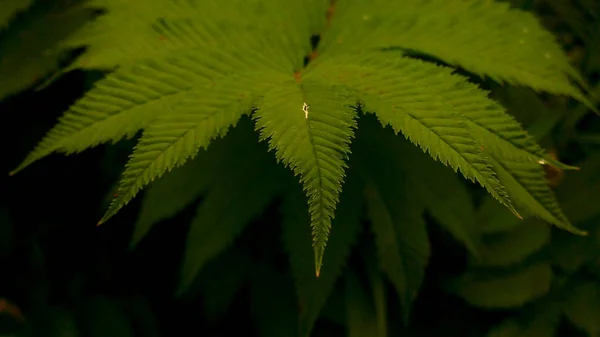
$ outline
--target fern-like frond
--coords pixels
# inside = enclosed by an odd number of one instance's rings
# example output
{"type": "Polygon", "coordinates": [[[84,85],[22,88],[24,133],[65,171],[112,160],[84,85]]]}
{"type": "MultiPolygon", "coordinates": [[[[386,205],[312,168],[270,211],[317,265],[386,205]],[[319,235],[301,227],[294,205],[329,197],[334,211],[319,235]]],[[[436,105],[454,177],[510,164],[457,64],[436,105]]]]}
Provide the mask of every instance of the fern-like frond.
{"type": "Polygon", "coordinates": [[[356,113],[352,107],[354,102],[343,90],[320,83],[315,79],[305,78],[300,84],[291,78],[287,81],[282,82],[264,95],[263,101],[254,116],[262,139],[269,139],[270,148],[276,151],[276,157],[295,172],[299,176],[308,200],[315,254],[316,274],[319,275],[324,251],[341,189],[350,143],[356,123],[354,119],[356,113]]]}
{"type": "Polygon", "coordinates": [[[425,0],[390,1],[380,0],[366,2],[352,0],[341,2],[336,12],[343,16],[344,20],[335,21],[324,48],[337,49],[399,48],[434,56],[452,65],[462,67],[473,73],[491,78],[497,81],[525,85],[535,89],[556,94],[565,94],[585,100],[580,91],[569,80],[574,79],[582,85],[583,81],[571,65],[555,39],[538,21],[532,14],[513,8],[507,3],[494,0],[467,1],[425,0]]]}
{"type": "Polygon", "coordinates": [[[299,319],[299,337],[309,336],[313,327],[335,284],[345,266],[353,245],[361,229],[362,191],[361,181],[351,172],[342,192],[336,218],[332,222],[333,231],[327,246],[327,253],[323,258],[322,276],[315,278],[311,271],[315,269],[314,261],[315,257],[311,249],[311,238],[306,229],[306,225],[310,220],[305,198],[300,191],[293,190],[287,197],[282,209],[283,217],[283,226],[282,235],[285,248],[288,253],[292,272],[295,279],[296,291],[300,308],[299,319]]]}
{"type": "Polygon", "coordinates": [[[462,112],[469,109],[470,105],[469,99],[476,100],[480,98],[472,93],[465,93],[461,96],[448,99],[446,91],[456,91],[456,87],[465,80],[461,77],[452,75],[450,69],[407,58],[385,58],[383,52],[370,52],[363,55],[357,54],[325,59],[319,68],[330,81],[347,87],[355,93],[362,105],[363,110],[375,113],[383,125],[391,125],[396,133],[400,133],[427,152],[435,159],[452,167],[455,171],[460,170],[466,178],[480,183],[494,197],[512,210],[514,209],[505,190],[496,177],[472,132],[470,127],[462,112]]]}
{"type": "Polygon", "coordinates": [[[367,202],[367,209],[374,233],[380,267],[391,281],[400,297],[404,319],[408,319],[412,303],[416,297],[424,277],[424,271],[430,256],[430,245],[425,222],[423,218],[424,207],[420,203],[410,196],[409,186],[398,162],[399,158],[395,156],[391,156],[383,149],[373,148],[366,143],[360,143],[361,147],[357,145],[354,153],[359,155],[361,165],[360,169],[365,180],[365,194],[367,202]]]}
{"type": "Polygon", "coordinates": [[[232,161],[226,164],[234,167],[233,174],[220,177],[213,175],[215,179],[210,190],[198,208],[192,221],[186,241],[186,248],[182,267],[180,283],[180,291],[184,291],[193,281],[197,273],[205,263],[219,254],[239,235],[248,223],[261,214],[268,205],[286,185],[286,178],[288,172],[276,164],[267,151],[257,141],[256,137],[243,137],[227,150],[238,154],[232,161]],[[254,145],[249,147],[245,144],[254,145]]]}

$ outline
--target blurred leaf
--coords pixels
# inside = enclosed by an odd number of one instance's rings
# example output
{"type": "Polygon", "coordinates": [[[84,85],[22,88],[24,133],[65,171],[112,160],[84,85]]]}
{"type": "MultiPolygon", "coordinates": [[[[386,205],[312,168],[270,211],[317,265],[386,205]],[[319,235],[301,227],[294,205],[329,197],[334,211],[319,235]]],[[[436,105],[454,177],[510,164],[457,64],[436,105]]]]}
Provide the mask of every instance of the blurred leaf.
{"type": "Polygon", "coordinates": [[[600,166],[600,155],[594,154],[586,159],[585,161],[579,164],[581,169],[575,172],[567,172],[563,181],[557,190],[557,194],[563,208],[568,217],[575,223],[581,223],[594,218],[600,216],[600,201],[597,196],[600,196],[600,166]]]}
{"type": "Polygon", "coordinates": [[[2,81],[0,85],[0,101],[6,97],[26,89],[39,82],[58,69],[60,62],[69,57],[68,51],[57,47],[58,43],[79,28],[94,16],[95,10],[83,6],[59,4],[41,1],[31,6],[28,11],[6,29],[0,40],[0,74],[2,74],[2,81]]]}
{"type": "Polygon", "coordinates": [[[530,317],[518,318],[514,318],[507,320],[501,324],[492,328],[486,337],[553,337],[560,321],[560,310],[558,304],[553,302],[551,303],[542,303],[545,305],[535,306],[533,308],[533,312],[530,317]]]}
{"type": "Polygon", "coordinates": [[[596,337],[600,336],[600,287],[597,281],[595,282],[587,282],[578,284],[571,288],[568,296],[564,304],[563,312],[574,325],[587,333],[589,337],[596,337]]]}
{"type": "Polygon", "coordinates": [[[379,323],[380,319],[378,316],[379,313],[374,306],[372,297],[361,285],[354,271],[350,270],[347,274],[345,285],[346,285],[346,308],[348,332],[348,337],[386,337],[385,330],[382,331],[379,323]]]}
{"type": "Polygon", "coordinates": [[[295,193],[289,195],[283,207],[283,240],[285,248],[289,255],[292,272],[294,276],[300,309],[299,326],[299,336],[309,336],[317,319],[346,263],[361,228],[360,215],[362,208],[362,185],[360,179],[351,171],[340,197],[340,202],[337,208],[336,217],[332,222],[332,226],[320,274],[317,278],[314,273],[315,257],[311,243],[310,220],[306,200],[300,188],[294,189],[295,193]]]}
{"type": "Polygon", "coordinates": [[[499,203],[491,196],[485,196],[479,209],[477,210],[476,221],[479,225],[479,229],[481,233],[488,234],[509,231],[513,230],[521,226],[523,226],[524,222],[509,211],[506,207],[499,203]]]}
{"type": "Polygon", "coordinates": [[[228,176],[234,179],[244,179],[240,175],[240,165],[248,166],[247,162],[253,161],[256,156],[260,160],[268,160],[261,153],[266,151],[265,147],[257,143],[253,127],[248,120],[243,120],[224,137],[214,140],[207,149],[202,149],[194,159],[187,162],[182,166],[163,176],[150,185],[145,194],[139,218],[136,224],[132,241],[132,245],[136,244],[144,237],[154,224],[174,216],[196,201],[212,187],[218,188],[228,176]]]}
{"type": "MultiPolygon", "coordinates": [[[[261,214],[286,185],[288,173],[283,167],[277,165],[271,153],[266,150],[266,144],[257,142],[257,135],[253,133],[252,137],[240,137],[236,146],[229,147],[227,151],[239,154],[226,164],[236,169],[234,174],[226,175],[213,175],[214,181],[211,188],[198,208],[194,217],[191,222],[190,228],[186,241],[186,248],[181,273],[179,293],[183,292],[191,285],[196,275],[206,263],[227,248],[251,221],[261,214]],[[247,155],[252,155],[252,159],[248,161],[247,155]]],[[[246,125],[249,133],[251,125],[249,121],[246,125]]]]}
{"type": "MultiPolygon", "coordinates": [[[[395,287],[400,297],[405,321],[408,321],[411,306],[418,293],[424,278],[425,268],[428,262],[430,254],[430,249],[426,226],[424,221],[419,213],[420,207],[415,207],[407,196],[406,186],[399,183],[399,179],[389,180],[389,176],[382,175],[381,172],[370,174],[372,180],[368,182],[366,194],[369,215],[375,236],[380,266],[395,287]],[[374,183],[373,179],[378,179],[378,183],[374,183]]],[[[388,168],[387,164],[382,166],[388,168]]]]}
{"type": "Polygon", "coordinates": [[[600,256],[599,244],[600,242],[593,233],[585,237],[576,236],[563,231],[553,231],[550,248],[550,253],[553,265],[558,266],[564,270],[572,273],[578,270],[585,264],[600,256]]]}
{"type": "Polygon", "coordinates": [[[81,313],[83,316],[82,331],[84,336],[95,337],[134,337],[135,333],[131,322],[119,300],[103,296],[95,296],[85,300],[84,306],[81,313]]]}
{"type": "Polygon", "coordinates": [[[404,140],[392,139],[388,141],[396,143],[401,150],[405,159],[400,162],[408,173],[410,180],[410,190],[415,191],[420,197],[422,202],[437,222],[457,240],[463,244],[474,256],[478,256],[479,235],[476,227],[474,206],[469,192],[460,177],[451,169],[436,161],[432,161],[430,157],[404,140]]]}
{"type": "MultiPolygon", "coordinates": [[[[45,320],[47,324],[44,327],[44,336],[53,337],[76,337],[81,336],[76,319],[76,317],[72,312],[65,308],[59,307],[54,307],[47,310],[45,320]]],[[[120,335],[115,335],[115,337],[122,336],[120,335]]]]}
{"type": "Polygon", "coordinates": [[[248,277],[252,267],[252,261],[243,253],[230,249],[205,265],[198,278],[198,286],[202,294],[204,309],[209,318],[215,318],[224,314],[229,307],[235,296],[241,288],[248,277]]]}
{"type": "Polygon", "coordinates": [[[529,88],[506,85],[501,85],[493,83],[492,97],[501,102],[503,106],[507,108],[508,112],[517,119],[534,138],[539,141],[545,138],[560,121],[562,114],[559,110],[551,109],[546,106],[538,94],[533,90],[529,88]]]}
{"type": "Polygon", "coordinates": [[[259,336],[264,337],[290,337],[297,336],[298,329],[297,308],[297,304],[294,294],[293,280],[279,274],[265,265],[260,265],[256,264],[251,280],[251,311],[259,331],[259,336]]]}
{"type": "Polygon", "coordinates": [[[460,296],[470,304],[484,308],[514,308],[535,300],[549,292],[553,275],[549,264],[539,264],[530,267],[522,271],[503,276],[483,276],[475,274],[467,274],[459,280],[453,283],[450,287],[452,291],[460,296]]]}
{"type": "Polygon", "coordinates": [[[2,0],[0,3],[0,30],[6,27],[16,14],[20,11],[26,9],[31,6],[32,0],[2,0]]]}
{"type": "Polygon", "coordinates": [[[542,248],[549,240],[551,231],[549,225],[542,221],[536,219],[525,222],[523,225],[509,231],[499,234],[491,235],[483,239],[485,243],[481,249],[481,255],[477,265],[494,266],[507,266],[521,261],[528,257],[542,248]]]}
{"type": "Polygon", "coordinates": [[[384,337],[388,336],[387,321],[387,304],[386,285],[379,269],[377,266],[377,260],[375,250],[370,244],[369,249],[363,252],[363,259],[365,262],[365,266],[370,286],[375,309],[374,314],[375,314],[377,323],[375,328],[371,334],[375,337],[384,337]]]}
{"type": "Polygon", "coordinates": [[[128,301],[127,306],[131,315],[131,321],[136,330],[136,336],[147,337],[159,337],[160,335],[158,325],[157,318],[151,307],[150,302],[145,298],[139,296],[128,301]]]}
{"type": "Polygon", "coordinates": [[[426,224],[423,218],[425,207],[418,199],[413,197],[414,193],[401,164],[403,158],[400,148],[393,147],[398,138],[393,138],[393,134],[387,129],[383,132],[379,130],[375,131],[373,125],[367,120],[361,124],[355,144],[353,155],[358,156],[357,167],[360,171],[366,184],[365,193],[368,214],[374,234],[380,268],[391,281],[399,295],[405,324],[408,321],[412,304],[416,297],[423,281],[426,267],[431,253],[426,224]],[[360,137],[365,131],[368,137],[360,137]]]}

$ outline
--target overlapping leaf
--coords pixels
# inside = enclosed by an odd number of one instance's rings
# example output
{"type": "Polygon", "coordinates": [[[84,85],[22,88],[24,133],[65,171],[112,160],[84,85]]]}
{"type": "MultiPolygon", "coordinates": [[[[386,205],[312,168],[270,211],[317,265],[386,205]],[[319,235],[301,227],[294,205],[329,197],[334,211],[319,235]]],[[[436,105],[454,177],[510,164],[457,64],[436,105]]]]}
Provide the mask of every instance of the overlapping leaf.
{"type": "Polygon", "coordinates": [[[285,186],[287,172],[276,164],[263,145],[258,143],[251,126],[247,123],[242,130],[234,130],[240,132],[230,142],[231,146],[225,150],[236,154],[230,162],[224,164],[231,166],[237,170],[231,170],[229,175],[218,177],[227,170],[212,175],[213,179],[211,188],[197,210],[195,216],[192,220],[187,238],[180,283],[180,290],[185,290],[194,279],[197,273],[205,263],[219,254],[238,236],[250,221],[259,216],[285,186]]]}
{"type": "Polygon", "coordinates": [[[419,61],[399,57],[391,58],[383,52],[372,52],[365,55],[353,54],[346,57],[340,56],[324,60],[323,68],[328,70],[326,75],[331,81],[335,81],[350,88],[358,98],[364,110],[375,113],[383,125],[391,125],[396,133],[402,132],[404,136],[430,154],[433,158],[462,172],[466,178],[479,182],[493,196],[512,210],[512,205],[507,195],[481,151],[480,146],[471,133],[471,129],[461,112],[470,108],[470,99],[479,99],[470,92],[461,94],[457,87],[465,79],[451,74],[451,69],[439,67],[419,61]],[[458,98],[450,99],[443,93],[453,91],[458,98]]]}
{"type": "Polygon", "coordinates": [[[141,210],[135,228],[132,241],[133,246],[143,238],[153,225],[160,221],[167,219],[181,211],[214,187],[219,188],[221,183],[231,177],[239,177],[238,173],[241,167],[248,165],[245,160],[253,161],[257,158],[264,158],[263,152],[267,148],[256,144],[253,130],[250,121],[243,119],[237,127],[233,129],[230,135],[222,139],[217,139],[211,144],[210,149],[202,149],[194,159],[189,161],[181,167],[175,169],[169,174],[165,175],[151,184],[145,193],[141,210]]]}
{"type": "Polygon", "coordinates": [[[425,211],[423,206],[410,197],[406,177],[403,173],[397,157],[386,155],[385,147],[372,146],[379,143],[366,140],[356,150],[363,165],[361,169],[366,185],[365,192],[368,214],[372,224],[380,267],[394,285],[401,300],[404,319],[408,318],[412,303],[416,297],[424,277],[424,271],[430,257],[430,245],[425,222],[421,214],[425,211]]]}

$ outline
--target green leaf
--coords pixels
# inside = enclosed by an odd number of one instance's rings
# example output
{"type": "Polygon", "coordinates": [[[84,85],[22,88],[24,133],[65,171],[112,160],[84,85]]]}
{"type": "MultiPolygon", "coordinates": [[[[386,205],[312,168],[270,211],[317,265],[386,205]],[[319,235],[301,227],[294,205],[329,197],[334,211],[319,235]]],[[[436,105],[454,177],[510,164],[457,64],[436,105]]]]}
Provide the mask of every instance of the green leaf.
{"type": "Polygon", "coordinates": [[[344,56],[337,55],[321,61],[322,72],[328,71],[322,76],[349,88],[358,97],[364,111],[374,112],[384,126],[390,124],[396,133],[400,133],[435,159],[461,172],[466,178],[480,183],[493,196],[510,209],[514,209],[503,187],[497,179],[482,150],[463,114],[471,111],[472,103],[487,98],[481,93],[463,89],[465,78],[453,74],[451,69],[403,57],[392,57],[382,51],[344,56]]]}
{"type": "Polygon", "coordinates": [[[563,183],[558,187],[557,192],[558,197],[565,212],[574,223],[581,224],[591,221],[600,216],[600,209],[597,202],[590,202],[590,200],[595,200],[600,193],[600,177],[598,173],[600,170],[600,155],[594,154],[579,164],[581,170],[573,173],[569,172],[566,173],[563,183]]]}
{"type": "Polygon", "coordinates": [[[246,256],[245,252],[240,252],[233,249],[225,252],[210,262],[203,268],[198,277],[198,287],[202,294],[204,310],[208,317],[214,319],[226,313],[234,298],[241,288],[246,282],[251,271],[252,261],[246,256]]]}
{"type": "Polygon", "coordinates": [[[242,137],[236,147],[231,146],[228,150],[237,153],[236,159],[227,164],[238,169],[233,174],[225,176],[212,186],[205,198],[198,208],[190,226],[190,230],[187,237],[180,282],[180,293],[188,288],[205,263],[219,254],[239,235],[249,222],[261,214],[285,186],[286,171],[274,163],[267,151],[258,143],[254,137],[242,137]],[[245,150],[254,156],[250,158],[243,155],[245,150]]]}
{"type": "Polygon", "coordinates": [[[386,337],[385,331],[380,330],[378,313],[373,303],[373,299],[360,283],[355,272],[350,269],[347,274],[345,282],[346,298],[346,309],[348,332],[348,337],[362,337],[366,336],[379,337],[386,337]]]}
{"type": "Polygon", "coordinates": [[[527,312],[529,317],[519,317],[510,319],[495,327],[485,336],[490,337],[554,337],[560,321],[560,306],[555,302],[543,303],[545,305],[534,306],[532,312],[527,312]]]}
{"type": "Polygon", "coordinates": [[[524,225],[524,222],[520,219],[516,217],[503,206],[490,196],[491,197],[485,197],[481,203],[481,205],[477,211],[476,217],[476,221],[479,225],[478,228],[482,234],[491,234],[500,232],[509,231],[524,225]]]}
{"type": "Polygon", "coordinates": [[[549,264],[542,263],[530,267],[524,270],[503,276],[491,276],[472,274],[467,274],[455,282],[450,286],[452,291],[460,296],[469,303],[476,306],[484,308],[512,308],[519,307],[526,303],[533,301],[543,296],[548,293],[553,276],[551,268],[549,264]]]}
{"type": "Polygon", "coordinates": [[[0,101],[7,97],[26,89],[43,80],[50,74],[58,70],[60,64],[69,58],[69,48],[59,47],[59,42],[67,37],[78,29],[94,16],[94,9],[73,5],[50,3],[36,3],[29,7],[30,1],[26,1],[2,0],[0,6],[0,31],[8,19],[11,18],[15,10],[29,8],[18,20],[13,21],[9,27],[4,31],[0,40],[0,74],[2,74],[2,81],[0,85],[0,101]]]}
{"type": "Polygon", "coordinates": [[[481,254],[476,264],[487,266],[508,266],[521,261],[538,251],[547,244],[550,238],[550,228],[546,223],[539,221],[528,221],[515,229],[483,238],[485,243],[481,248],[481,254]]]}
{"type": "Polygon", "coordinates": [[[31,0],[5,0],[0,3],[0,29],[5,28],[11,21],[17,13],[26,9],[30,7],[33,1],[31,0]]]}
{"type": "Polygon", "coordinates": [[[248,140],[257,138],[250,121],[243,119],[225,138],[217,139],[211,143],[209,149],[202,149],[195,158],[187,162],[181,167],[176,168],[151,184],[145,193],[140,214],[136,223],[132,241],[132,245],[137,244],[157,222],[170,218],[197,200],[213,186],[220,184],[223,180],[235,175],[240,170],[239,166],[232,165],[232,163],[239,163],[244,166],[246,160],[253,160],[256,156],[263,158],[262,152],[266,151],[266,147],[258,146],[255,141],[248,140]]]}
{"type": "Polygon", "coordinates": [[[376,325],[372,331],[371,335],[378,337],[388,337],[387,316],[387,304],[386,284],[378,267],[375,249],[373,245],[369,245],[368,250],[364,252],[363,257],[373,299],[374,309],[374,313],[376,317],[376,325]]]}
{"type": "Polygon", "coordinates": [[[568,319],[577,327],[587,333],[589,337],[596,337],[600,336],[600,323],[597,318],[600,317],[600,291],[597,282],[585,282],[573,286],[569,292],[569,293],[563,308],[563,312],[568,319]]]}
{"type": "Polygon", "coordinates": [[[367,209],[374,233],[380,267],[391,281],[400,297],[404,319],[408,320],[412,303],[416,297],[424,277],[425,270],[430,256],[430,246],[425,222],[422,217],[423,207],[410,197],[409,186],[395,157],[390,155],[383,149],[378,149],[365,142],[363,147],[357,148],[361,160],[362,172],[366,183],[365,194],[367,202],[367,209]]]}
{"type": "Polygon", "coordinates": [[[299,325],[299,336],[309,336],[335,284],[347,262],[352,248],[362,227],[360,218],[362,207],[362,185],[360,180],[351,172],[342,194],[337,216],[332,223],[333,229],[328,245],[327,253],[323,258],[323,265],[320,277],[315,277],[311,271],[314,270],[314,255],[311,249],[311,239],[305,225],[309,223],[308,212],[305,199],[300,192],[289,194],[283,207],[283,240],[285,248],[289,255],[291,268],[296,282],[296,291],[300,308],[299,325]]]}
{"type": "Polygon", "coordinates": [[[551,244],[549,247],[549,252],[554,265],[568,272],[573,273],[588,263],[600,258],[600,252],[598,249],[600,239],[594,237],[600,233],[596,230],[594,234],[585,237],[575,236],[569,233],[560,231],[556,231],[552,233],[551,244]]]}
{"type": "Polygon", "coordinates": [[[439,163],[432,161],[419,151],[405,142],[391,139],[385,143],[397,145],[399,149],[407,160],[402,160],[401,163],[409,174],[411,189],[419,195],[422,203],[441,226],[451,234],[455,239],[464,244],[471,254],[475,256],[479,255],[478,247],[480,239],[475,219],[475,212],[471,195],[465,185],[453,171],[439,163]]]}
{"type": "Polygon", "coordinates": [[[520,206],[542,219],[551,223],[560,228],[578,235],[587,235],[586,232],[573,226],[569,220],[562,211],[553,193],[548,185],[541,164],[529,162],[525,160],[514,160],[504,157],[500,157],[490,154],[489,160],[492,164],[500,180],[513,200],[520,206]]]}
{"type": "Polygon", "coordinates": [[[451,65],[458,66],[481,76],[487,76],[496,81],[523,85],[556,94],[565,94],[585,100],[580,91],[570,81],[571,77],[581,84],[583,80],[569,63],[568,59],[553,37],[532,14],[510,7],[509,3],[490,0],[457,2],[442,0],[423,1],[419,0],[409,0],[395,3],[388,0],[375,0],[367,3],[356,0],[341,2],[335,9],[343,19],[334,21],[330,34],[323,47],[351,49],[389,48],[394,47],[434,56],[451,65]]]}
{"type": "MultiPolygon", "coordinates": [[[[255,38],[247,40],[249,46],[224,44],[218,49],[190,49],[180,53],[173,52],[160,58],[139,62],[129,67],[122,67],[101,80],[66,112],[59,122],[11,174],[15,173],[36,161],[54,152],[76,153],[106,142],[115,142],[124,137],[132,137],[141,129],[149,129],[138,146],[138,152],[153,146],[153,137],[174,137],[171,139],[163,139],[162,145],[173,150],[172,145],[187,146],[177,158],[180,162],[206,144],[210,139],[221,132],[215,128],[225,128],[239,118],[242,114],[251,112],[256,94],[261,94],[277,79],[281,78],[281,71],[290,65],[286,60],[268,63],[264,61],[264,51],[256,51],[255,45],[261,43],[255,38]],[[213,128],[209,128],[211,122],[216,123],[213,128]],[[230,124],[218,125],[218,121],[230,124]],[[246,55],[242,59],[238,53],[246,55]]],[[[123,202],[132,196],[122,196],[116,206],[121,207],[123,202]]],[[[162,169],[172,168],[175,163],[166,163],[162,169]]]]}
{"type": "Polygon", "coordinates": [[[261,134],[261,139],[269,139],[270,148],[276,151],[276,157],[298,175],[308,198],[309,211],[311,216],[310,222],[312,229],[316,274],[319,275],[324,252],[342,185],[346,165],[345,161],[350,151],[349,144],[353,134],[355,112],[351,107],[354,102],[341,90],[319,82],[318,76],[311,76],[310,71],[300,84],[292,79],[284,81],[266,93],[259,109],[255,114],[257,128],[261,134]]]}
{"type": "MultiPolygon", "coordinates": [[[[62,42],[66,47],[88,45],[86,52],[71,68],[98,69],[111,69],[117,66],[130,66],[145,60],[162,58],[166,55],[172,55],[191,49],[203,50],[236,44],[240,51],[244,47],[240,40],[246,45],[258,39],[264,42],[254,46],[267,56],[265,62],[272,63],[292,61],[293,65],[281,69],[288,71],[302,68],[303,56],[311,51],[309,36],[318,32],[325,20],[325,13],[329,0],[290,1],[280,0],[263,1],[259,0],[233,1],[174,1],[156,0],[141,9],[133,3],[119,0],[95,0],[89,2],[88,6],[103,7],[109,12],[88,25],[77,34],[62,42]]],[[[245,55],[256,55],[259,50],[254,50],[245,55]]]]}

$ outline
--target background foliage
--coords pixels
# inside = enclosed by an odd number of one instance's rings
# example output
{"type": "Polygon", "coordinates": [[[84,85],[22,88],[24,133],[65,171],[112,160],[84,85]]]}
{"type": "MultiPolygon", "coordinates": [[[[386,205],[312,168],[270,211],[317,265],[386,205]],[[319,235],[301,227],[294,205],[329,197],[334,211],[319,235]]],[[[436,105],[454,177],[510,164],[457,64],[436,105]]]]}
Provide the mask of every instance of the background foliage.
{"type": "MultiPolygon", "coordinates": [[[[52,156],[15,176],[1,179],[0,235],[0,335],[47,336],[163,336],[192,333],[213,336],[231,336],[244,326],[250,336],[295,336],[299,309],[301,330],[315,318],[306,303],[298,303],[295,292],[312,292],[311,283],[296,291],[286,252],[293,243],[311,250],[305,210],[296,211],[298,216],[282,219],[279,211],[295,201],[277,200],[262,214],[253,214],[251,205],[269,202],[261,199],[266,190],[284,187],[288,177],[262,163],[271,159],[261,144],[248,145],[243,122],[235,136],[214,144],[238,149],[216,172],[244,166],[239,180],[218,181],[219,193],[202,199],[187,181],[176,181],[185,173],[165,177],[111,220],[100,227],[94,226],[109,204],[117,180],[134,144],[134,139],[89,150],[75,157],[52,156]],[[247,217],[253,219],[230,248],[211,259],[211,245],[198,247],[206,260],[193,263],[203,267],[194,281],[195,270],[189,271],[190,291],[176,297],[189,227],[202,220],[202,207],[212,210],[224,198],[233,202],[221,212],[232,225],[247,217]],[[191,198],[199,201],[178,212],[169,212],[175,205],[191,198]],[[156,223],[143,239],[133,228],[147,228],[156,223]],[[282,233],[281,221],[289,222],[282,233]],[[132,251],[131,240],[138,243],[132,251]]],[[[537,94],[529,89],[482,82],[542,144],[564,162],[581,167],[580,171],[547,170],[548,184],[554,188],[567,215],[576,226],[590,231],[588,237],[577,237],[536,220],[521,221],[472,185],[448,186],[448,196],[437,203],[451,203],[451,207],[430,209],[426,233],[403,233],[402,237],[429,235],[431,258],[424,276],[424,282],[408,317],[404,298],[396,298],[394,288],[377,270],[377,247],[369,226],[357,223],[354,230],[360,233],[346,268],[329,296],[321,296],[325,306],[312,335],[406,336],[600,336],[600,207],[595,199],[600,191],[600,121],[583,105],[564,98],[537,94]],[[468,243],[464,249],[445,229],[453,223],[438,223],[440,218],[453,219],[446,212],[454,209],[456,221],[470,221],[474,230],[458,240],[468,243]]],[[[58,2],[37,2],[26,12],[19,14],[0,35],[0,56],[0,76],[0,97],[11,96],[0,103],[0,114],[9,119],[1,124],[4,145],[10,149],[1,164],[7,173],[41,137],[67,107],[104,74],[74,70],[46,86],[56,70],[74,57],[53,49],[53,43],[97,12],[79,12],[71,1],[58,2]],[[28,71],[17,75],[9,70],[18,67],[28,71]]],[[[537,13],[554,34],[600,98],[600,33],[598,4],[590,0],[520,0],[513,4],[537,13]]],[[[0,6],[0,23],[11,9],[28,7],[24,1],[4,1],[0,6]]],[[[339,218],[357,211],[352,199],[342,197],[339,218]]],[[[373,168],[381,176],[393,174],[380,157],[373,168]]],[[[219,242],[219,230],[195,234],[219,242]]],[[[432,198],[420,184],[415,190],[432,198]]],[[[392,136],[389,131],[379,131],[383,138],[392,136]]],[[[371,195],[370,201],[377,206],[377,195],[371,195]]],[[[423,162],[413,174],[429,166],[423,162]]],[[[178,170],[194,170],[192,164],[178,170]]],[[[411,206],[410,199],[397,204],[411,206]]]]}

